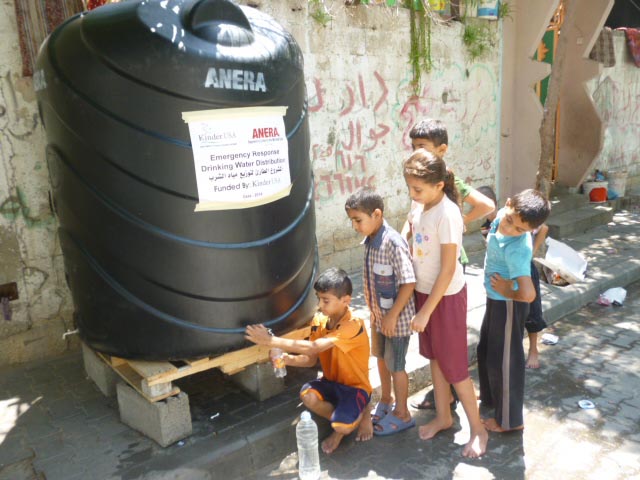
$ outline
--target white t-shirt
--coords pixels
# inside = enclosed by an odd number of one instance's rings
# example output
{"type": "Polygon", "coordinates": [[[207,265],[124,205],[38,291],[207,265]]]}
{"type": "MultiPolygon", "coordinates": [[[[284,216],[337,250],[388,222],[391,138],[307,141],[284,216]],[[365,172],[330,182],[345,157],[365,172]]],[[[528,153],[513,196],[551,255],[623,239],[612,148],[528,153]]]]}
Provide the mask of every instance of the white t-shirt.
{"type": "Polygon", "coordinates": [[[430,294],[441,268],[441,244],[456,244],[456,269],[453,278],[444,295],[451,295],[459,292],[465,286],[465,281],[462,266],[457,260],[459,258],[464,226],[461,211],[457,205],[444,195],[442,200],[436,205],[425,211],[423,205],[418,204],[409,214],[409,222],[411,226],[413,245],[413,263],[416,276],[416,290],[421,293],[430,294]]]}

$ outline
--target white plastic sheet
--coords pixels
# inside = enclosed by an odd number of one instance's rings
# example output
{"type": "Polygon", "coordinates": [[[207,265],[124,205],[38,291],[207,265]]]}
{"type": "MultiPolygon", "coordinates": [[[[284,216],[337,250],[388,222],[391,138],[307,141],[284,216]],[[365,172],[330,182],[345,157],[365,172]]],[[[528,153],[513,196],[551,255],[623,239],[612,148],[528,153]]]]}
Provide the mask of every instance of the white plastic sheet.
{"type": "Polygon", "coordinates": [[[623,304],[627,293],[625,289],[621,287],[616,287],[607,290],[600,295],[598,301],[599,304],[607,306],[611,305],[620,306],[623,304]]]}
{"type": "Polygon", "coordinates": [[[587,261],[581,254],[565,243],[550,238],[546,238],[546,243],[548,247],[545,258],[543,259],[536,258],[535,260],[539,263],[555,272],[570,283],[576,283],[584,281],[587,267],[587,261]]]}

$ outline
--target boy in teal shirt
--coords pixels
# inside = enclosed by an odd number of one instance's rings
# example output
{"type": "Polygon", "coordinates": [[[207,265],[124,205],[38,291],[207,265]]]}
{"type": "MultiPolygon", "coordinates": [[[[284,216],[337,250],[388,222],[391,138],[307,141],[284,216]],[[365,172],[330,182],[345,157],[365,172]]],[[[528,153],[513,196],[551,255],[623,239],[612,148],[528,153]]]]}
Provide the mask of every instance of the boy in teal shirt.
{"type": "Polygon", "coordinates": [[[487,296],[487,305],[480,333],[480,340],[477,348],[480,397],[483,407],[494,408],[494,416],[484,421],[487,431],[506,432],[524,428],[523,412],[525,359],[522,341],[524,326],[529,310],[529,303],[534,300],[536,293],[531,277],[532,241],[529,233],[544,223],[550,212],[550,203],[540,192],[530,189],[522,192],[507,200],[504,208],[499,211],[488,232],[484,271],[487,296]]]}

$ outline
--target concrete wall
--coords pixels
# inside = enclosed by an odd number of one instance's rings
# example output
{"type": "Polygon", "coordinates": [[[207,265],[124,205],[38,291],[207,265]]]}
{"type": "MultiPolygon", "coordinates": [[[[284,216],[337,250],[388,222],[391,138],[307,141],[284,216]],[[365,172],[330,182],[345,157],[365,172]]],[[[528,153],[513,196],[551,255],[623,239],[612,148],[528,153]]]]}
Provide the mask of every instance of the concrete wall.
{"type": "Polygon", "coordinates": [[[570,14],[566,16],[561,30],[562,34],[567,40],[567,51],[563,67],[564,73],[561,80],[559,108],[559,138],[557,184],[575,188],[581,184],[602,147],[604,135],[604,125],[586,85],[588,81],[597,76],[602,70],[601,64],[588,58],[613,5],[613,0],[583,0],[575,9],[571,19],[570,14]]]}
{"type": "Polygon", "coordinates": [[[13,2],[3,2],[0,6],[0,102],[0,285],[16,282],[20,299],[10,302],[10,319],[0,314],[0,365],[54,355],[68,349],[67,341],[62,340],[63,332],[72,327],[72,303],[64,279],[61,253],[56,233],[56,223],[49,206],[48,193],[48,174],[44,156],[45,136],[39,121],[31,79],[22,77],[15,12],[13,2]]]}
{"type": "Polygon", "coordinates": [[[560,0],[541,0],[534,2],[526,0],[513,0],[509,2],[513,11],[511,17],[503,21],[504,36],[502,88],[501,127],[501,162],[499,166],[500,179],[499,200],[505,200],[508,196],[535,185],[541,151],[540,126],[543,116],[543,108],[534,90],[535,83],[547,76],[551,72],[548,64],[533,59],[541,39],[560,0]]]}
{"type": "Polygon", "coordinates": [[[262,1],[260,6],[289,28],[303,50],[310,109],[311,141],[311,157],[316,178],[317,235],[320,246],[321,268],[337,265],[349,271],[360,270],[362,261],[361,240],[351,228],[344,211],[344,203],[349,194],[363,184],[374,186],[386,199],[385,214],[393,226],[400,228],[406,217],[409,200],[400,166],[410,152],[409,130],[416,121],[425,117],[439,118],[447,124],[449,135],[449,152],[446,160],[458,174],[476,186],[486,184],[495,185],[499,147],[500,42],[497,37],[499,26],[497,22],[489,23],[495,36],[495,47],[488,56],[474,63],[470,63],[462,40],[463,26],[458,22],[434,26],[432,32],[432,54],[434,68],[431,74],[425,75],[419,96],[413,96],[410,86],[411,72],[408,63],[410,44],[408,10],[382,7],[345,7],[343,1],[325,2],[334,19],[324,28],[308,16],[307,3],[299,0],[300,10],[283,9],[283,2],[262,1]]]}
{"type": "MultiPolygon", "coordinates": [[[[325,2],[334,19],[325,28],[310,17],[306,0],[251,1],[251,4],[272,15],[293,33],[305,56],[311,132],[311,154],[317,185],[317,232],[321,256],[321,269],[334,264],[352,272],[360,269],[362,258],[360,240],[351,229],[343,208],[346,197],[360,185],[374,185],[386,198],[386,214],[394,226],[401,227],[409,202],[400,167],[410,150],[408,131],[416,120],[428,116],[442,119],[448,125],[450,149],[447,160],[457,173],[474,185],[495,184],[499,137],[500,47],[497,22],[490,23],[496,44],[487,57],[471,64],[462,41],[462,25],[434,25],[432,33],[433,73],[425,75],[420,96],[413,96],[410,87],[408,11],[383,7],[345,7],[343,1],[325,2]]],[[[15,15],[11,1],[0,6],[0,246],[0,284],[17,282],[20,299],[11,302],[11,321],[0,318],[0,365],[54,355],[76,346],[76,337],[61,338],[64,331],[73,328],[71,299],[65,283],[62,257],[48,200],[48,174],[44,158],[45,134],[39,121],[31,79],[22,77],[15,15]]]]}
{"type": "Polygon", "coordinates": [[[627,187],[640,186],[640,68],[635,66],[628,49],[624,32],[614,32],[614,42],[616,65],[608,68],[603,68],[598,77],[588,82],[587,87],[592,96],[598,112],[604,123],[604,144],[592,168],[607,171],[628,171],[627,187]]]}

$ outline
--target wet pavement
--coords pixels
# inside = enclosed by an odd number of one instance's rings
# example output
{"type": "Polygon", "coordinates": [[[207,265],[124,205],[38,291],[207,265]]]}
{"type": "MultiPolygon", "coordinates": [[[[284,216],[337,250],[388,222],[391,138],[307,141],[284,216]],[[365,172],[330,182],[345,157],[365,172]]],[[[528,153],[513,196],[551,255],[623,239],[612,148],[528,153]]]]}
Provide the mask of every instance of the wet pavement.
{"type": "MultiPolygon", "coordinates": [[[[377,437],[366,443],[355,442],[353,438],[347,438],[335,453],[328,456],[321,453],[321,463],[324,479],[548,479],[621,479],[640,478],[640,281],[628,287],[628,301],[621,307],[604,307],[594,302],[553,324],[553,333],[559,337],[557,345],[541,345],[541,369],[526,371],[525,431],[504,434],[491,433],[486,455],[479,459],[469,460],[461,456],[462,445],[467,441],[469,432],[461,406],[457,408],[454,427],[428,441],[419,440],[416,428],[388,437],[377,437]],[[589,400],[596,406],[592,409],[583,409],[577,404],[582,400],[589,400]]],[[[292,453],[279,464],[275,463],[257,472],[252,479],[296,479],[296,454],[292,453]]],[[[413,410],[418,425],[426,423],[433,417],[434,413],[413,410]]],[[[414,395],[419,399],[426,390],[414,395]]]]}
{"type": "MultiPolygon", "coordinates": [[[[321,457],[324,478],[347,479],[372,478],[581,478],[616,479],[640,477],[640,408],[640,341],[640,284],[630,285],[624,307],[604,307],[594,303],[599,293],[609,288],[627,285],[640,279],[640,211],[620,211],[611,223],[564,241],[583,253],[590,263],[586,282],[565,287],[543,286],[543,307],[547,321],[560,339],[556,346],[542,346],[542,369],[527,372],[525,432],[491,436],[488,453],[480,460],[465,460],[459,455],[467,434],[464,423],[428,442],[418,440],[417,429],[360,444],[348,438],[336,453],[321,457]],[[590,398],[596,409],[580,410],[577,401],[590,398]]],[[[189,395],[194,434],[164,449],[120,422],[116,399],[104,397],[84,372],[80,351],[60,357],[0,369],[0,480],[55,479],[174,479],[295,478],[295,423],[301,410],[297,394],[300,384],[317,374],[314,370],[289,369],[285,392],[259,403],[215,369],[174,382],[189,395]]],[[[476,253],[468,270],[470,359],[473,355],[484,307],[482,284],[482,253],[476,253]]],[[[417,354],[417,337],[412,340],[408,357],[412,393],[419,398],[429,384],[428,363],[417,354]]],[[[365,314],[363,297],[357,294],[353,301],[355,310],[365,314]]],[[[418,424],[427,423],[431,413],[414,411],[418,424]]],[[[374,359],[370,360],[372,383],[377,387],[374,359]]],[[[323,420],[319,425],[323,436],[329,431],[323,420]]],[[[361,278],[354,276],[357,293],[361,278]]]]}

